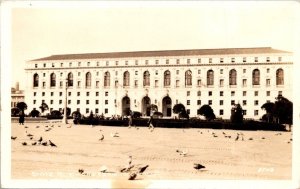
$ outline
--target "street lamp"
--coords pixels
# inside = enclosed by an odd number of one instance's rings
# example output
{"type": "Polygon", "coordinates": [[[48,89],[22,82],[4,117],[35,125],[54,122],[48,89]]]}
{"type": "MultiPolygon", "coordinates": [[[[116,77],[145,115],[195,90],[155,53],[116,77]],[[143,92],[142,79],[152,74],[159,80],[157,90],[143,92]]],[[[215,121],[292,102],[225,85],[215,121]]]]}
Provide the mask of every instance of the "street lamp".
{"type": "Polygon", "coordinates": [[[65,91],[66,89],[65,93],[65,97],[64,110],[63,123],[68,124],[67,115],[67,94],[68,82],[68,78],[66,78],[66,82],[65,91]]]}

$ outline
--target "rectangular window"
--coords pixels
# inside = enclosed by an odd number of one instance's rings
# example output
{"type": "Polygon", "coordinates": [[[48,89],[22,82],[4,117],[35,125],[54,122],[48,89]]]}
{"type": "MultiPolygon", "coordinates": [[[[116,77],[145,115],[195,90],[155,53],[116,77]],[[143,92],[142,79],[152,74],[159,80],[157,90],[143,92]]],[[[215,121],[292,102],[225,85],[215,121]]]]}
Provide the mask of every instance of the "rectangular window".
{"type": "Polygon", "coordinates": [[[231,58],[231,62],[234,63],[235,62],[235,58],[231,58]]]}
{"type": "Polygon", "coordinates": [[[258,116],[259,111],[258,110],[254,110],[254,115],[257,116],[258,116]]]}
{"type": "Polygon", "coordinates": [[[80,92],[77,92],[77,96],[80,96],[80,92]]]}
{"type": "Polygon", "coordinates": [[[254,96],[258,96],[258,91],[254,91],[254,96]]]}
{"type": "Polygon", "coordinates": [[[220,69],[220,74],[223,74],[223,69],[220,69]]]}
{"type": "Polygon", "coordinates": [[[235,91],[231,91],[231,96],[235,96],[235,91]]]}
{"type": "Polygon", "coordinates": [[[201,96],[201,91],[197,91],[197,96],[201,96]]]}
{"type": "Polygon", "coordinates": [[[177,59],[176,62],[178,64],[180,64],[180,59],[177,59]]]}
{"type": "Polygon", "coordinates": [[[115,80],[115,86],[117,89],[118,85],[119,87],[118,80],[115,80]]]}
{"type": "Polygon", "coordinates": [[[47,87],[46,86],[46,82],[43,82],[43,88],[47,87]]]}
{"type": "Polygon", "coordinates": [[[255,100],[254,103],[254,105],[258,105],[258,100],[255,100]]]}
{"type": "Polygon", "coordinates": [[[187,91],[187,96],[190,96],[190,91],[187,91]]]}
{"type": "Polygon", "coordinates": [[[86,92],[86,96],[89,96],[90,94],[90,92],[86,92]]]}
{"type": "Polygon", "coordinates": [[[282,95],[282,91],[278,91],[278,95],[282,95]]]}
{"type": "Polygon", "coordinates": [[[62,92],[59,92],[59,96],[62,96],[62,92]]]}
{"type": "Polygon", "coordinates": [[[37,93],[35,92],[34,91],[33,96],[36,96],[37,93]]]}
{"type": "Polygon", "coordinates": [[[245,106],[247,105],[247,101],[245,100],[242,101],[244,107],[245,106]]]}
{"type": "Polygon", "coordinates": [[[223,105],[224,101],[223,103],[223,100],[220,100],[219,103],[221,105],[223,105]]]}
{"type": "Polygon", "coordinates": [[[246,87],[247,85],[247,79],[243,79],[242,81],[243,83],[243,87],[246,87]]]}
{"type": "Polygon", "coordinates": [[[190,59],[187,59],[187,64],[190,64],[190,59]]]}
{"type": "Polygon", "coordinates": [[[270,96],[270,91],[266,91],[266,96],[270,96]]]}
{"type": "Polygon", "coordinates": [[[268,67],[266,71],[268,73],[270,73],[270,69],[268,67]]]}
{"type": "Polygon", "coordinates": [[[231,105],[235,105],[235,100],[231,100],[231,105]]]}
{"type": "Polygon", "coordinates": [[[270,57],[267,57],[266,60],[268,62],[270,62],[270,57]]]}
{"type": "Polygon", "coordinates": [[[278,57],[278,61],[281,62],[282,61],[282,57],[278,57]]]}
{"type": "Polygon", "coordinates": [[[46,73],[43,73],[43,77],[47,76],[46,75],[46,73]]]}
{"type": "Polygon", "coordinates": [[[39,67],[37,66],[39,65],[35,64],[35,68],[39,67]]]}
{"type": "Polygon", "coordinates": [[[220,108],[219,115],[223,115],[224,113],[223,109],[221,109],[220,108]]]}
{"type": "Polygon", "coordinates": [[[106,90],[105,95],[106,96],[108,96],[108,92],[106,90]]]}
{"type": "Polygon", "coordinates": [[[209,63],[212,63],[212,58],[209,58],[209,63]]]}
{"type": "Polygon", "coordinates": [[[45,96],[45,92],[42,92],[42,96],[45,96]]]}
{"type": "Polygon", "coordinates": [[[95,113],[98,114],[99,113],[99,109],[97,108],[95,108],[95,113]]]}
{"type": "Polygon", "coordinates": [[[96,66],[98,67],[99,66],[99,62],[96,62],[96,66]]]}
{"type": "Polygon", "coordinates": [[[33,104],[36,104],[36,100],[33,100],[33,104]]]}
{"type": "Polygon", "coordinates": [[[117,60],[116,62],[115,60],[115,64],[117,67],[119,62],[117,60]]]}
{"type": "Polygon", "coordinates": [[[81,62],[78,62],[78,67],[82,66],[81,65],[81,62]]]}
{"type": "Polygon", "coordinates": [[[105,105],[109,104],[108,103],[108,100],[105,100],[105,105]]]}
{"type": "Polygon", "coordinates": [[[224,58],[220,58],[220,63],[223,63],[224,62],[224,58]]]}
{"type": "Polygon", "coordinates": [[[71,92],[68,92],[68,96],[71,96],[71,92]]]}
{"type": "Polygon", "coordinates": [[[135,75],[138,75],[138,71],[135,71],[135,75]]]}
{"type": "Polygon", "coordinates": [[[155,80],[155,87],[158,87],[158,80],[155,80]]]}
{"type": "Polygon", "coordinates": [[[77,104],[80,104],[80,100],[77,100],[77,104]]]}
{"type": "Polygon", "coordinates": [[[222,87],[224,86],[224,79],[220,79],[219,83],[220,82],[219,84],[221,88],[222,87]]]}
{"type": "Polygon", "coordinates": [[[147,59],[146,61],[145,59],[145,63],[147,66],[149,61],[147,59]]]}
{"type": "Polygon", "coordinates": [[[89,112],[89,108],[86,108],[86,114],[90,113],[89,112]]]}
{"type": "Polygon", "coordinates": [[[60,82],[60,88],[64,87],[63,86],[63,82],[61,80],[60,82]]]}
{"type": "Polygon", "coordinates": [[[71,100],[68,100],[68,104],[71,104],[71,100]]]}
{"type": "Polygon", "coordinates": [[[155,75],[158,75],[158,70],[155,70],[155,75]]]}
{"type": "Polygon", "coordinates": [[[243,69],[243,73],[246,73],[246,69],[243,69]]]}
{"type": "Polygon", "coordinates": [[[77,86],[79,89],[81,85],[81,81],[77,81],[77,86]]]}
{"type": "Polygon", "coordinates": [[[99,83],[101,82],[97,81],[96,82],[96,88],[99,88],[99,83]]]}
{"type": "Polygon", "coordinates": [[[187,100],[187,105],[190,105],[190,100],[187,100]]]}
{"type": "Polygon", "coordinates": [[[70,62],[69,65],[70,68],[72,66],[72,62],[70,62]]]}
{"type": "Polygon", "coordinates": [[[247,115],[247,111],[246,110],[242,110],[243,114],[243,115],[247,115]]]}
{"type": "Polygon", "coordinates": [[[155,60],[155,63],[158,64],[159,64],[159,60],[155,60]]]}
{"type": "Polygon", "coordinates": [[[82,75],[81,74],[81,72],[78,72],[78,76],[82,75]]]}
{"type": "Polygon", "coordinates": [[[179,75],[179,70],[176,70],[176,74],[179,75]]]}
{"type": "Polygon", "coordinates": [[[128,61],[125,61],[125,65],[128,65],[128,61]]]}
{"type": "Polygon", "coordinates": [[[223,96],[224,94],[224,92],[222,91],[220,91],[220,96],[223,96]]]}
{"type": "Polygon", "coordinates": [[[137,87],[138,87],[138,80],[135,80],[134,82],[134,86],[137,87]]]}
{"type": "Polygon", "coordinates": [[[54,94],[54,92],[49,93],[51,94],[52,97],[54,94]]]}
{"type": "Polygon", "coordinates": [[[46,64],[44,62],[43,67],[46,67],[46,64]]]}
{"type": "Polygon", "coordinates": [[[208,96],[212,96],[212,91],[209,91],[208,94],[208,96]]]}
{"type": "Polygon", "coordinates": [[[198,70],[198,74],[201,74],[201,70],[198,70]]]}
{"type": "Polygon", "coordinates": [[[42,100],[42,103],[45,103],[45,100],[42,100]]]}
{"type": "Polygon", "coordinates": [[[59,104],[62,104],[62,100],[59,100],[59,104]]]}
{"type": "Polygon", "coordinates": [[[198,79],[197,81],[197,85],[200,86],[201,86],[201,79],[198,79]]]}
{"type": "Polygon", "coordinates": [[[187,114],[190,114],[190,109],[187,109],[187,114]]]}
{"type": "Polygon", "coordinates": [[[94,95],[99,96],[99,92],[95,92],[97,93],[94,95]]]}
{"type": "Polygon", "coordinates": [[[201,59],[199,57],[198,59],[198,63],[201,63],[201,59]]]}
{"type": "Polygon", "coordinates": [[[106,61],[106,66],[109,66],[109,61],[106,61]]]}
{"type": "Polygon", "coordinates": [[[105,108],[105,114],[109,113],[108,112],[108,108],[105,108]]]}
{"type": "Polygon", "coordinates": [[[243,57],[243,61],[245,64],[246,61],[246,57],[243,57]]]}
{"type": "Polygon", "coordinates": [[[97,76],[99,76],[99,72],[97,70],[96,75],[97,76]]]}
{"type": "Polygon", "coordinates": [[[243,91],[243,96],[246,96],[247,92],[245,91],[243,91]]]}
{"type": "Polygon", "coordinates": [[[118,71],[115,71],[115,75],[117,76],[118,75],[118,71]]]}
{"type": "Polygon", "coordinates": [[[201,105],[201,100],[197,100],[197,105],[201,105]]]}
{"type": "Polygon", "coordinates": [[[270,79],[266,79],[266,86],[270,86],[270,79]]]}
{"type": "Polygon", "coordinates": [[[208,100],[208,104],[211,105],[212,105],[212,100],[208,100]]]}
{"type": "Polygon", "coordinates": [[[86,100],[86,104],[89,104],[89,100],[86,100]]]}
{"type": "Polygon", "coordinates": [[[60,66],[63,67],[63,63],[61,63],[60,66]]]}
{"type": "Polygon", "coordinates": [[[138,60],[135,60],[135,65],[138,65],[138,60]]]}
{"type": "Polygon", "coordinates": [[[169,64],[169,59],[166,59],[166,64],[169,64]]]}
{"type": "Polygon", "coordinates": [[[99,100],[95,100],[95,104],[99,105],[97,104],[99,104],[99,100]]]}
{"type": "Polygon", "coordinates": [[[255,62],[258,62],[258,57],[255,57],[255,62]]]}

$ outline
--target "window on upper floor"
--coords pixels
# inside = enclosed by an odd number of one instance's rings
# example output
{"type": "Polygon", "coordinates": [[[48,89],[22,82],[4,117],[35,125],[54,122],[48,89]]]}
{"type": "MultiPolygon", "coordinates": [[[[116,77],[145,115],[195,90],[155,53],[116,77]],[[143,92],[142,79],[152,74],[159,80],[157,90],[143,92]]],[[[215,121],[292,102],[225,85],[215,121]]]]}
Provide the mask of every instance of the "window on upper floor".
{"type": "Polygon", "coordinates": [[[279,68],[281,69],[277,69],[276,74],[276,85],[283,85],[284,83],[284,73],[283,69],[279,68]]]}

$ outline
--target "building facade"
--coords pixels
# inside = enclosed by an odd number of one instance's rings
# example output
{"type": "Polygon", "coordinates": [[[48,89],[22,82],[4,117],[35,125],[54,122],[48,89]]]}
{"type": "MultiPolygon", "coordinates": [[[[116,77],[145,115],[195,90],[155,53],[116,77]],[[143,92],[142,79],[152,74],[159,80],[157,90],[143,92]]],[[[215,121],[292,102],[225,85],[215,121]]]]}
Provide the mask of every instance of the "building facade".
{"type": "Polygon", "coordinates": [[[115,115],[122,115],[127,110],[138,111],[147,116],[150,114],[149,105],[156,104],[165,117],[173,117],[172,107],[178,103],[183,103],[191,117],[197,116],[197,111],[202,105],[207,104],[211,106],[216,116],[226,119],[230,118],[232,106],[238,103],[243,107],[245,118],[259,119],[266,112],[260,108],[265,103],[269,101],[274,102],[277,95],[281,94],[292,101],[292,74],[293,66],[292,53],[267,47],[260,48],[240,48],[185,50],[155,51],[125,52],[78,54],[54,55],[26,62],[27,84],[25,98],[29,112],[34,108],[38,109],[42,102],[48,103],[50,110],[62,110],[67,96],[67,106],[71,108],[71,112],[78,110],[85,115],[91,112],[108,116],[115,115]]]}
{"type": "Polygon", "coordinates": [[[11,88],[11,108],[12,108],[16,107],[19,102],[24,102],[24,91],[19,89],[19,84],[17,81],[15,88],[11,88]]]}

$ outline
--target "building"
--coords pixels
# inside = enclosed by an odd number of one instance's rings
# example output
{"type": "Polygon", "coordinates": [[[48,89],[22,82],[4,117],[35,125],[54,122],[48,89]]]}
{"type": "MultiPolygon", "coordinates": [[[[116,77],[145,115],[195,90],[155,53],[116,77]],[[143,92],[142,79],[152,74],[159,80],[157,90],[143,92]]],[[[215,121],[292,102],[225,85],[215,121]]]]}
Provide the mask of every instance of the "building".
{"type": "Polygon", "coordinates": [[[146,115],[150,115],[149,104],[156,104],[161,112],[168,117],[172,116],[172,107],[178,103],[183,103],[191,117],[197,116],[197,111],[203,104],[210,104],[216,116],[226,119],[230,118],[232,105],[240,103],[243,109],[245,118],[259,119],[266,112],[260,108],[266,101],[275,101],[275,97],[280,94],[292,100],[292,74],[293,66],[292,53],[267,47],[260,48],[237,48],[215,49],[181,50],[123,52],[55,55],[29,61],[26,65],[27,85],[25,99],[30,111],[34,108],[38,109],[42,102],[46,102],[51,110],[62,110],[64,106],[65,96],[67,92],[67,103],[72,112],[78,110],[83,114],[95,113],[110,116],[116,114],[121,115],[127,110],[139,111],[146,115]],[[66,90],[67,80],[69,85],[66,90]]]}
{"type": "Polygon", "coordinates": [[[16,107],[18,102],[24,102],[24,92],[23,90],[19,90],[19,84],[17,81],[15,88],[11,88],[11,108],[12,108],[16,107]]]}

